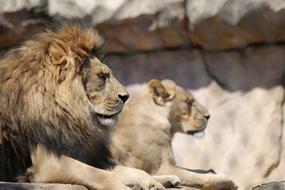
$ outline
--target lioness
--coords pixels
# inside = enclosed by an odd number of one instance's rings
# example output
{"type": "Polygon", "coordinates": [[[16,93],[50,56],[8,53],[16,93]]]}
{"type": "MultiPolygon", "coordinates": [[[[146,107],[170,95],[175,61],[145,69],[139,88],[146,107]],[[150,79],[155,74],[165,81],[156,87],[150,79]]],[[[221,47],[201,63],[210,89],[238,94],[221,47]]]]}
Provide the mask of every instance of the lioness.
{"type": "Polygon", "coordinates": [[[112,156],[117,163],[122,165],[141,169],[147,172],[163,183],[166,183],[158,175],[175,175],[179,177],[182,185],[206,189],[236,189],[235,184],[227,178],[223,176],[210,173],[199,173],[175,166],[175,162],[171,144],[173,137],[176,132],[180,132],[191,135],[202,131],[206,128],[207,122],[210,116],[209,112],[193,97],[191,93],[179,86],[170,80],[151,80],[148,85],[149,91],[143,95],[136,98],[128,103],[119,117],[119,121],[116,128],[111,131],[111,150],[112,156]]]}
{"type": "Polygon", "coordinates": [[[22,174],[30,167],[33,175],[29,177],[31,182],[52,182],[81,184],[91,189],[118,190],[128,190],[130,186],[138,186],[145,189],[163,189],[162,185],[145,172],[135,169],[114,165],[110,157],[110,153],[107,146],[108,142],[106,131],[116,124],[118,116],[128,98],[128,94],[124,87],[116,80],[110,69],[97,58],[98,49],[102,43],[102,39],[93,29],[83,27],[78,24],[65,24],[57,30],[48,30],[38,35],[35,40],[28,41],[18,48],[10,51],[0,60],[0,181],[15,181],[17,176],[22,174]]]}

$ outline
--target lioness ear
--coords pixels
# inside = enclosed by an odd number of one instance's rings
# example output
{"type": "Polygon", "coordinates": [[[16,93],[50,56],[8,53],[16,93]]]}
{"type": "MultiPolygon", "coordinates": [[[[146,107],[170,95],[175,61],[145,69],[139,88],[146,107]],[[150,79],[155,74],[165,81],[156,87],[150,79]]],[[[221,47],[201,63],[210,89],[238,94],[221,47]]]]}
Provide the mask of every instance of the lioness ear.
{"type": "Polygon", "coordinates": [[[176,94],[176,83],[174,81],[166,79],[167,80],[164,80],[161,82],[166,89],[167,91],[168,97],[167,95],[166,101],[170,101],[173,100],[176,94]]]}
{"type": "Polygon", "coordinates": [[[174,95],[167,91],[163,84],[158,80],[154,79],[150,81],[149,84],[150,93],[152,94],[153,100],[157,105],[164,106],[166,102],[172,100],[174,96],[174,95]]]}

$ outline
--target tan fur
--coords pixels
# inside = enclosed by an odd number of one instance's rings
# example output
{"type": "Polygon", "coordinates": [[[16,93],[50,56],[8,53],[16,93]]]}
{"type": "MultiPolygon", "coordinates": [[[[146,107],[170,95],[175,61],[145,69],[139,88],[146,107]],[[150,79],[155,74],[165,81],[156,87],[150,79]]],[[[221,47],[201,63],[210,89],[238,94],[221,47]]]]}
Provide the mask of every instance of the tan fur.
{"type": "Polygon", "coordinates": [[[175,166],[175,162],[171,144],[173,137],[176,132],[181,132],[187,134],[193,134],[197,132],[202,131],[206,128],[207,122],[209,115],[208,111],[195,99],[190,92],[177,85],[172,80],[153,80],[149,82],[149,91],[143,95],[136,98],[128,103],[120,115],[117,127],[112,130],[111,137],[111,152],[114,159],[117,163],[126,166],[141,169],[147,172],[163,183],[165,179],[160,175],[175,175],[179,177],[182,185],[207,189],[236,189],[234,183],[224,176],[214,174],[210,172],[200,173],[180,168],[175,166]]]}
{"type": "Polygon", "coordinates": [[[17,176],[23,174],[29,167],[32,174],[29,179],[33,182],[53,182],[82,184],[92,189],[106,189],[110,190],[119,189],[125,190],[130,189],[125,185],[133,185],[119,178],[120,174],[126,171],[132,180],[132,173],[140,173],[146,180],[142,182],[135,181],[134,184],[154,186],[158,189],[162,186],[144,172],[116,166],[112,163],[107,145],[108,139],[106,132],[116,123],[118,114],[122,109],[128,95],[125,89],[112,74],[111,70],[96,57],[98,49],[102,43],[102,39],[92,28],[85,28],[78,24],[65,24],[56,31],[48,30],[40,34],[33,40],[27,41],[20,47],[11,51],[0,60],[0,169],[0,180],[15,181],[17,176]]]}

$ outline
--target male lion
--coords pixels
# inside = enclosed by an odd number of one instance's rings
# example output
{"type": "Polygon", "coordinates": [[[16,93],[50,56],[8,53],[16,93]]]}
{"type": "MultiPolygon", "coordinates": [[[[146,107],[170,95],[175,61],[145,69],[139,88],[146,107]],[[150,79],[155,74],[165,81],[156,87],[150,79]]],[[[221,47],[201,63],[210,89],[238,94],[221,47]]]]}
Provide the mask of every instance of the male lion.
{"type": "Polygon", "coordinates": [[[150,80],[148,88],[150,90],[143,95],[136,98],[128,103],[119,117],[119,121],[116,127],[112,130],[110,139],[111,143],[111,149],[112,156],[117,163],[126,166],[141,169],[152,175],[158,180],[165,184],[165,178],[156,175],[175,175],[179,177],[182,185],[206,189],[236,189],[235,184],[227,178],[223,176],[214,174],[210,172],[195,172],[175,166],[175,161],[171,146],[171,142],[175,133],[180,132],[188,134],[194,134],[202,131],[206,128],[207,122],[210,116],[208,111],[193,97],[191,93],[179,86],[170,80],[150,80]]]}
{"type": "Polygon", "coordinates": [[[125,89],[114,77],[110,69],[97,58],[97,51],[102,42],[101,38],[93,29],[70,23],[62,25],[58,30],[49,30],[38,35],[35,40],[27,41],[20,47],[11,51],[0,60],[0,180],[15,181],[17,176],[21,175],[30,167],[34,174],[29,178],[33,182],[49,182],[72,183],[84,185],[91,189],[126,190],[131,186],[137,185],[146,189],[163,189],[162,185],[149,176],[146,172],[121,166],[114,166],[110,158],[110,154],[107,146],[108,142],[106,131],[117,122],[118,113],[122,110],[124,103],[128,98],[128,94],[125,89]]]}

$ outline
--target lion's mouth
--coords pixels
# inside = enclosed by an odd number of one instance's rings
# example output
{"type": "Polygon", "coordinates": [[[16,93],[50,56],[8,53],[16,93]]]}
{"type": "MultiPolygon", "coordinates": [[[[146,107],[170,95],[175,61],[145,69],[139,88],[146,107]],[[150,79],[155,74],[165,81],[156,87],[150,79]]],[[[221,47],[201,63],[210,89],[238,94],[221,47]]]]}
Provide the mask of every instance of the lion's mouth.
{"type": "Polygon", "coordinates": [[[115,126],[118,120],[118,116],[119,112],[117,112],[117,113],[109,115],[107,115],[96,113],[97,118],[100,124],[104,126],[111,127],[115,126]]]}

